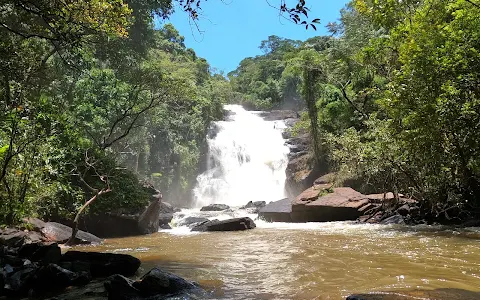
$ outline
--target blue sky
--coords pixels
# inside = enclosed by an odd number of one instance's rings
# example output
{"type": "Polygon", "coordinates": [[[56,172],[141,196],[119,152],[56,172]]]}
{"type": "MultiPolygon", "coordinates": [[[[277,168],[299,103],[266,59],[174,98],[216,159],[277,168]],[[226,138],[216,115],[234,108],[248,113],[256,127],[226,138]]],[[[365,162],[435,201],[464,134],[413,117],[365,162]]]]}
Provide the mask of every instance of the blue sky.
{"type": "MultiPolygon", "coordinates": [[[[296,25],[284,19],[279,18],[278,11],[268,5],[267,0],[211,0],[202,2],[202,15],[198,23],[201,33],[198,32],[185,13],[179,8],[166,22],[172,23],[185,38],[186,46],[195,50],[198,56],[206,58],[211,66],[226,73],[235,69],[243,58],[263,54],[259,48],[261,42],[271,35],[275,35],[286,38],[302,40],[319,35],[326,34],[325,25],[331,21],[336,21],[339,17],[339,11],[349,1],[343,0],[311,0],[306,2],[311,10],[309,14],[310,19],[320,18],[321,22],[317,27],[317,31],[311,30],[305,31],[305,27],[296,25]]],[[[281,0],[268,0],[272,4],[278,4],[281,0]]],[[[295,3],[295,1],[287,1],[287,3],[295,3]]]]}

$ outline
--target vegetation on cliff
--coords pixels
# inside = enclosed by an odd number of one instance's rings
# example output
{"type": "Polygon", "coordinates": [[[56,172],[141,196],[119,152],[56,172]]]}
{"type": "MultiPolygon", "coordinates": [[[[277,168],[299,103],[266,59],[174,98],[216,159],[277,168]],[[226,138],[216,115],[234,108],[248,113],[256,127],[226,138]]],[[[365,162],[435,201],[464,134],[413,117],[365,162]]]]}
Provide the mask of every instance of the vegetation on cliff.
{"type": "Polygon", "coordinates": [[[421,201],[423,213],[438,221],[454,221],[478,218],[480,211],[480,72],[480,5],[474,1],[457,0],[391,1],[354,0],[342,10],[339,22],[327,24],[331,35],[300,42],[271,37],[261,45],[273,45],[265,55],[243,60],[238,69],[229,74],[235,92],[243,93],[245,101],[253,100],[253,107],[281,106],[289,98],[284,96],[287,92],[303,99],[308,112],[299,125],[309,128],[313,137],[317,160],[326,163],[330,171],[336,171],[345,179],[356,179],[364,184],[363,190],[389,190],[411,196],[421,201]],[[287,80],[293,88],[285,89],[287,80]]]}

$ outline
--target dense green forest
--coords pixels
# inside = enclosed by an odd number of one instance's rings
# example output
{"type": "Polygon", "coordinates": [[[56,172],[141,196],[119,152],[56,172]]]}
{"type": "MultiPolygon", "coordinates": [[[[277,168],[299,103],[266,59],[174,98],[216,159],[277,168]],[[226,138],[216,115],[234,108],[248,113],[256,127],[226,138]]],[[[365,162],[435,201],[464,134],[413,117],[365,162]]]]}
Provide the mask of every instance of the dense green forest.
{"type": "Polygon", "coordinates": [[[0,129],[0,223],[11,223],[29,215],[37,215],[44,218],[69,217],[88,199],[101,190],[112,190],[90,208],[94,211],[134,212],[148,203],[149,197],[138,180],[147,180],[163,191],[185,197],[190,184],[195,178],[209,123],[223,117],[222,105],[228,98],[228,82],[223,76],[211,74],[207,61],[196,56],[194,51],[185,47],[183,38],[172,25],[167,24],[160,28],[154,28],[154,18],[165,18],[171,11],[170,1],[35,1],[1,1],[2,25],[0,29],[1,96],[0,129]]]}
{"type": "MultiPolygon", "coordinates": [[[[425,213],[439,219],[467,219],[480,214],[480,5],[474,1],[452,0],[395,1],[391,0],[354,0],[343,9],[339,22],[327,24],[329,35],[300,41],[271,36],[260,44],[263,55],[244,59],[228,77],[212,73],[209,64],[185,46],[183,37],[170,23],[156,29],[153,21],[171,15],[173,4],[170,0],[6,1],[0,1],[0,99],[0,223],[18,222],[24,216],[35,215],[45,218],[70,217],[86,200],[102,189],[112,190],[91,207],[91,211],[133,212],[147,203],[148,197],[139,181],[146,180],[165,193],[180,198],[186,197],[197,174],[210,121],[223,118],[222,105],[227,102],[240,103],[251,109],[287,108],[306,111],[296,129],[307,129],[311,132],[315,164],[325,172],[337,172],[339,181],[355,180],[362,183],[365,190],[389,190],[411,196],[421,201],[425,213]]],[[[299,1],[297,7],[289,8],[283,4],[278,9],[295,23],[312,28],[319,20],[303,21],[306,1],[299,1]]],[[[200,2],[179,0],[181,7],[195,20],[200,2]]]]}
{"type": "Polygon", "coordinates": [[[396,1],[388,0],[354,0],[342,10],[340,21],[327,25],[330,35],[310,39],[303,42],[284,39],[272,35],[260,45],[265,55],[244,59],[236,70],[229,74],[234,92],[244,94],[241,98],[246,105],[257,108],[282,107],[286,104],[305,105],[306,109],[303,119],[297,126],[309,129],[313,137],[316,163],[323,172],[336,171],[338,183],[360,181],[364,190],[377,191],[389,190],[419,199],[425,215],[442,222],[479,218],[480,208],[480,5],[473,1],[455,0],[396,1]]]}

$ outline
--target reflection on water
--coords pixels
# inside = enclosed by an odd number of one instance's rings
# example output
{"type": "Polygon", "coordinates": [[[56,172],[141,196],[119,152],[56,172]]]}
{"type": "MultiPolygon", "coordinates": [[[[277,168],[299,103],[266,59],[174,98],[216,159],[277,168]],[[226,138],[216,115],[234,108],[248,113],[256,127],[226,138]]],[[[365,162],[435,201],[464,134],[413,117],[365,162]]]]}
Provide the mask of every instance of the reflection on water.
{"type": "Polygon", "coordinates": [[[356,225],[344,222],[296,224],[273,224],[258,222],[259,228],[245,232],[228,232],[189,234],[162,232],[147,236],[107,240],[104,245],[92,248],[80,248],[84,250],[97,250],[131,254],[143,260],[142,272],[157,265],[186,278],[200,282],[209,289],[214,289],[216,297],[224,299],[343,299],[351,293],[365,293],[379,291],[400,291],[420,289],[454,288],[480,292],[480,229],[454,230],[436,227],[392,227],[376,225],[356,225]]]}

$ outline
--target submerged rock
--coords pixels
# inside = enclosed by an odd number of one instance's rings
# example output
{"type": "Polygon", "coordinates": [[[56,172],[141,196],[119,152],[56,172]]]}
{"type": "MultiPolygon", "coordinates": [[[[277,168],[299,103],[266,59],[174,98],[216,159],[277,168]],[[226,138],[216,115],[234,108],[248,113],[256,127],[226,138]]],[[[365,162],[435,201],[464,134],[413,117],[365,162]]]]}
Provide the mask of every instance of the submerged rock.
{"type": "Polygon", "coordinates": [[[221,221],[217,220],[208,221],[198,224],[191,229],[193,231],[199,231],[203,232],[208,231],[239,231],[243,230],[252,229],[256,227],[256,225],[253,220],[248,217],[244,217],[242,218],[237,218],[225,220],[221,221]]]}
{"type": "Polygon", "coordinates": [[[226,210],[231,208],[227,205],[223,204],[210,204],[212,205],[205,206],[200,209],[202,211],[221,211],[226,210]]]}

